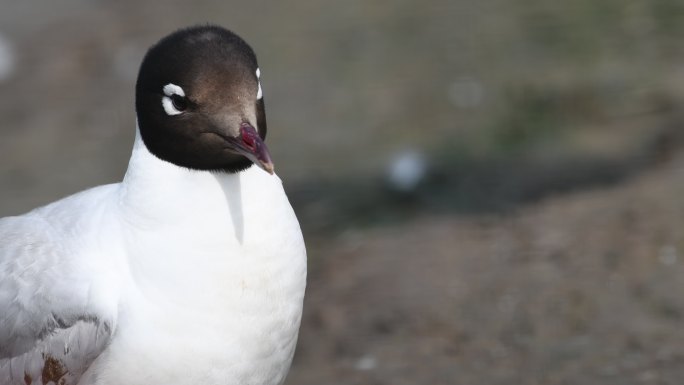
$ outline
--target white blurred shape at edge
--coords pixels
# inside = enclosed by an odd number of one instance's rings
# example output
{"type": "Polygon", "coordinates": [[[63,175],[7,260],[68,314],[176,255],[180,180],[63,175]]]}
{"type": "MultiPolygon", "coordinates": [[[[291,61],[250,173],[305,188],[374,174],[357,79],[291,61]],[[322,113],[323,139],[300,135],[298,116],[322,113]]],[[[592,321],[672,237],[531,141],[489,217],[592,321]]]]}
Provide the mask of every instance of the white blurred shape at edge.
{"type": "Polygon", "coordinates": [[[13,50],[11,45],[8,39],[4,35],[0,34],[0,82],[7,80],[11,76],[14,71],[15,67],[15,58],[13,50]]]}

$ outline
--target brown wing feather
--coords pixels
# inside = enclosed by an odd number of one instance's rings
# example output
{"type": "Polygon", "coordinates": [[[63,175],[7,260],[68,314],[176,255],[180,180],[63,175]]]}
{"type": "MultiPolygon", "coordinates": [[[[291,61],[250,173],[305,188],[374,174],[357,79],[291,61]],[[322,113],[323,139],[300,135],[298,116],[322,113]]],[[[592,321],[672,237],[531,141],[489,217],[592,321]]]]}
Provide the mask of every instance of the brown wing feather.
{"type": "Polygon", "coordinates": [[[5,385],[76,385],[83,374],[106,346],[112,334],[110,323],[87,317],[82,317],[70,325],[63,325],[48,332],[46,336],[36,344],[34,348],[27,352],[18,356],[0,359],[0,384],[5,385]]]}

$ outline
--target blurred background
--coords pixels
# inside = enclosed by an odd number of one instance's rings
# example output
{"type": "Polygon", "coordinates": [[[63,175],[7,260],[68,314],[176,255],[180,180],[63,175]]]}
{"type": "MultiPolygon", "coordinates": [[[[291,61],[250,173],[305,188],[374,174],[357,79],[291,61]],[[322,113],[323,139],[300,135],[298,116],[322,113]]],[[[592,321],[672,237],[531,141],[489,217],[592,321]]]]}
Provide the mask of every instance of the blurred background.
{"type": "Polygon", "coordinates": [[[684,268],[679,258],[684,247],[684,114],[684,2],[677,0],[477,1],[448,0],[379,2],[298,0],[287,2],[68,0],[57,2],[0,0],[0,216],[17,214],[90,186],[119,181],[125,171],[134,135],[133,89],[139,63],[147,47],[176,28],[209,21],[235,30],[253,46],[259,58],[269,126],[269,148],[303,227],[309,250],[309,287],[298,349],[288,384],[679,384],[684,376],[684,268]]]}

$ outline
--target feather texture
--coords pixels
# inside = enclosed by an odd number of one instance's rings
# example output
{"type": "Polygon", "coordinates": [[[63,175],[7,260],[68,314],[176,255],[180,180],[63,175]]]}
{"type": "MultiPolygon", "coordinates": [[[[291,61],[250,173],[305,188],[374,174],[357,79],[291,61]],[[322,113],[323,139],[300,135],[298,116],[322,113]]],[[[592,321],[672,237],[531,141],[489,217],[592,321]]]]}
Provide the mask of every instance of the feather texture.
{"type": "Polygon", "coordinates": [[[306,279],[306,255],[300,228],[278,178],[254,167],[235,174],[188,170],[158,159],[148,152],[138,134],[126,177],[122,183],[93,188],[20,216],[0,219],[0,382],[12,384],[186,384],[191,383],[280,384],[286,375],[296,343],[306,279]]]}

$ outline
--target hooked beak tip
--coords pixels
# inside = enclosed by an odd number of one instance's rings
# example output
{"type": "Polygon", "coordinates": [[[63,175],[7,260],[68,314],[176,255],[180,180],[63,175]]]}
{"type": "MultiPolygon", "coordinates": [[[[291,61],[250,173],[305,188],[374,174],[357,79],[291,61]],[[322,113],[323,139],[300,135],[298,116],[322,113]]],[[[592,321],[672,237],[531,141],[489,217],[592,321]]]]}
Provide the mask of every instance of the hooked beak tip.
{"type": "Polygon", "coordinates": [[[274,166],[272,162],[268,162],[266,163],[259,163],[265,171],[272,175],[274,174],[274,166]]]}
{"type": "Polygon", "coordinates": [[[248,123],[245,122],[240,125],[240,135],[242,143],[238,148],[239,153],[240,152],[254,163],[267,172],[272,175],[274,174],[274,167],[268,148],[254,127],[248,123]]]}

